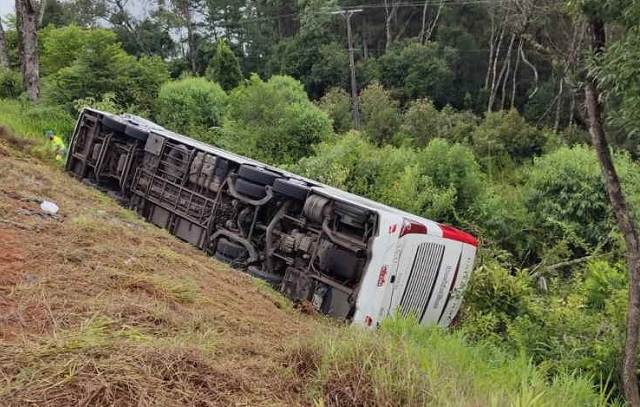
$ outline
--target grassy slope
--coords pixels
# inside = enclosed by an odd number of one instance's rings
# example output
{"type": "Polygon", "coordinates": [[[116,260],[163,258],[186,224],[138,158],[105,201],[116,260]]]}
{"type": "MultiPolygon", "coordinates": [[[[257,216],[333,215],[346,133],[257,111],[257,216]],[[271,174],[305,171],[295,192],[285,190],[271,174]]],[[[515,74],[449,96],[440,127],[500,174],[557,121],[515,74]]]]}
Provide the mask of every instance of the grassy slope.
{"type": "Polygon", "coordinates": [[[201,252],[175,239],[161,229],[148,225],[101,194],[85,187],[56,168],[39,162],[0,144],[0,368],[3,387],[0,391],[0,405],[20,405],[33,401],[39,405],[109,405],[116,400],[116,405],[281,405],[302,404],[299,392],[289,386],[288,372],[282,363],[282,352],[287,342],[309,332],[316,324],[250,278],[212,261],[201,252]],[[44,197],[58,204],[62,221],[26,215],[24,211],[37,211],[38,205],[22,199],[44,197]]]}
{"type": "MultiPolygon", "coordinates": [[[[229,269],[159,229],[147,224],[99,193],[70,178],[61,169],[24,152],[38,150],[33,141],[11,137],[0,129],[0,406],[38,405],[145,406],[309,405],[322,406],[506,406],[605,405],[587,380],[569,375],[549,382],[523,358],[512,357],[492,347],[468,344],[462,336],[414,326],[408,322],[389,322],[377,333],[337,327],[294,311],[288,302],[244,274],[229,269]],[[39,209],[29,198],[46,198],[60,205],[61,221],[32,215],[39,209]]],[[[0,100],[0,121],[11,122],[12,116],[7,116],[0,100]]]]}

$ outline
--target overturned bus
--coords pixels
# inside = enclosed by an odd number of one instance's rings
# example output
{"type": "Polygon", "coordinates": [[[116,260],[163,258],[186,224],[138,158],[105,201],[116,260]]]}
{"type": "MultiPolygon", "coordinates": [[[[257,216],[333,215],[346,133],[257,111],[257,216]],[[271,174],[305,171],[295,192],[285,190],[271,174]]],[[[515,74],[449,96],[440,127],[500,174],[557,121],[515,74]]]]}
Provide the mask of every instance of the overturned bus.
{"type": "Polygon", "coordinates": [[[80,116],[71,140],[66,169],[85,183],[107,192],[149,221],[205,251],[217,259],[267,281],[292,300],[309,301],[319,312],[366,326],[375,326],[388,315],[412,315],[421,322],[449,325],[459,309],[462,292],[472,271],[478,242],[473,236],[458,230],[214,147],[167,130],[149,121],[130,115],[118,116],[92,109],[85,109],[80,116]]]}

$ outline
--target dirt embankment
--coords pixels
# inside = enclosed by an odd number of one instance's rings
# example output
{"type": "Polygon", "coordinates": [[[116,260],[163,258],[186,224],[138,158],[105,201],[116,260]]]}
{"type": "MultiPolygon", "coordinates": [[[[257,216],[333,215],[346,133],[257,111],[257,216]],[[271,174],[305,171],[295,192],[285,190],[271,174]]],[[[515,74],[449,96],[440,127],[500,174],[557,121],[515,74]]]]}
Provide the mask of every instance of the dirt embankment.
{"type": "Polygon", "coordinates": [[[93,406],[214,406],[303,405],[307,403],[292,369],[285,365],[289,344],[310,335],[320,323],[291,309],[288,303],[249,277],[220,265],[201,252],[142,221],[98,192],[87,188],[63,172],[20,152],[21,146],[6,137],[0,137],[0,405],[93,406]],[[45,199],[55,202],[60,208],[57,218],[43,215],[34,199],[45,199]]]}

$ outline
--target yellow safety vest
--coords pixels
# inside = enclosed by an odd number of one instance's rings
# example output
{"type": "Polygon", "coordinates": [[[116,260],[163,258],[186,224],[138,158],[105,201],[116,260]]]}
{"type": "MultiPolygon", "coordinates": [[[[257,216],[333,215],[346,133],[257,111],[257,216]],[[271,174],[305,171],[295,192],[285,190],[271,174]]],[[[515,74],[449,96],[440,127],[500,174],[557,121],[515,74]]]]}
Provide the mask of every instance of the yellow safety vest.
{"type": "Polygon", "coordinates": [[[66,147],[63,140],[58,136],[53,136],[51,143],[54,152],[56,156],[55,158],[57,161],[61,161],[65,159],[66,147]]]}

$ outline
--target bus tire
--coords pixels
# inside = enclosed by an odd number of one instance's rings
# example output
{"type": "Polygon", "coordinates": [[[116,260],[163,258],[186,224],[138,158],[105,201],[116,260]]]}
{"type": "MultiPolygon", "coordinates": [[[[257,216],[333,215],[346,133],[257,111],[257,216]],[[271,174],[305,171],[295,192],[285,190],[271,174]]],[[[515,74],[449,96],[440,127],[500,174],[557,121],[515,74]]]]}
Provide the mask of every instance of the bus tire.
{"type": "Polygon", "coordinates": [[[242,178],[237,178],[235,182],[235,190],[240,194],[253,199],[263,199],[266,195],[266,190],[264,185],[260,185],[246,180],[242,178]]]}
{"type": "Polygon", "coordinates": [[[273,191],[285,197],[302,201],[306,200],[307,196],[310,191],[309,187],[300,183],[295,182],[282,179],[276,179],[273,185],[273,191]]]}
{"type": "Polygon", "coordinates": [[[144,129],[131,125],[126,125],[124,133],[128,136],[138,140],[145,141],[148,137],[148,131],[144,129]]]}
{"type": "Polygon", "coordinates": [[[102,120],[102,126],[112,131],[120,133],[124,133],[127,126],[126,123],[123,122],[113,117],[105,116],[104,116],[102,120]]]}
{"type": "Polygon", "coordinates": [[[245,253],[246,253],[246,249],[241,245],[237,243],[228,240],[224,238],[220,238],[217,243],[214,257],[220,260],[230,262],[240,257],[245,253]]]}
{"type": "Polygon", "coordinates": [[[279,175],[270,171],[260,168],[244,164],[239,167],[238,174],[239,177],[256,184],[265,185],[273,185],[274,181],[280,177],[279,175]]]}

